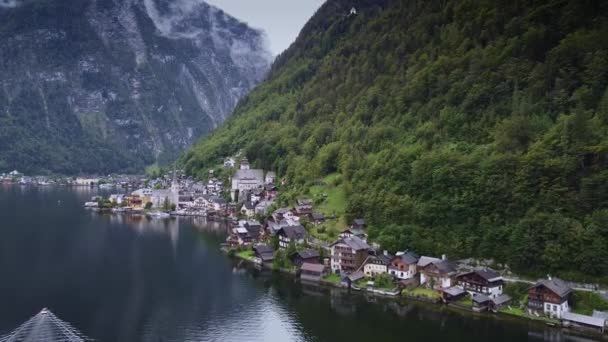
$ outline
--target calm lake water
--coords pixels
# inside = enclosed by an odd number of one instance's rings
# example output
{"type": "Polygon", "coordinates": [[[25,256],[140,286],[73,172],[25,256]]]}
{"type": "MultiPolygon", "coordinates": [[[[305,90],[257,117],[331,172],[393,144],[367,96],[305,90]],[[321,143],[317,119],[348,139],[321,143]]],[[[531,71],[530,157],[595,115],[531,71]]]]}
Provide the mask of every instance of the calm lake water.
{"type": "Polygon", "coordinates": [[[45,307],[90,337],[100,341],[250,341],[426,341],[582,341],[586,339],[572,339],[557,330],[533,323],[488,316],[478,316],[442,307],[410,302],[398,303],[338,290],[301,286],[290,277],[252,271],[220,254],[218,246],[226,236],[226,227],[199,219],[152,220],[115,215],[99,215],[82,208],[82,204],[98,191],[89,189],[41,188],[0,185],[0,335],[10,332],[45,307]]]}

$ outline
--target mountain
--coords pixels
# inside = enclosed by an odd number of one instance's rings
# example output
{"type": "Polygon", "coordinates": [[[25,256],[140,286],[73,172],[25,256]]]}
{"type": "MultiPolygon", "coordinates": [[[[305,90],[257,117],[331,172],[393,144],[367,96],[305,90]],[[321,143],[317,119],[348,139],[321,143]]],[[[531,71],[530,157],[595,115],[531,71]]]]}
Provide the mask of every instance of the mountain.
{"type": "Polygon", "coordinates": [[[270,66],[271,56],[267,47],[265,35],[200,0],[0,0],[0,140],[0,170],[15,169],[28,172],[101,173],[116,171],[139,172],[147,165],[172,161],[198,138],[216,127],[226,119],[241,98],[264,77],[270,66]]]}
{"type": "Polygon", "coordinates": [[[240,102],[233,117],[181,158],[188,171],[203,177],[206,167],[217,164],[222,157],[242,149],[253,166],[275,170],[291,184],[283,200],[306,193],[313,183],[329,174],[347,195],[346,220],[364,216],[370,226],[370,237],[389,250],[411,248],[422,254],[446,254],[453,259],[464,257],[491,258],[518,271],[537,275],[549,272],[580,279],[608,278],[608,69],[608,3],[597,1],[484,1],[462,0],[381,1],[329,0],[305,26],[295,43],[275,61],[269,77],[240,102]],[[357,14],[348,14],[353,6],[357,14]]]}

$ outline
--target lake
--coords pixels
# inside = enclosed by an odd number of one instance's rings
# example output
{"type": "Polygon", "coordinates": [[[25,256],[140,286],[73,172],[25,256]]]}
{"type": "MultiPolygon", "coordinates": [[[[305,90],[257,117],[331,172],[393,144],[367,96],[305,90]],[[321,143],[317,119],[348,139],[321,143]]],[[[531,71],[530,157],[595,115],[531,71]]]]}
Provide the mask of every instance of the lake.
{"type": "Polygon", "coordinates": [[[45,307],[89,337],[99,341],[347,341],[426,341],[580,341],[586,339],[572,339],[558,330],[536,323],[487,315],[482,316],[443,307],[411,302],[399,303],[337,289],[302,286],[291,277],[252,270],[222,254],[218,246],[226,238],[226,227],[217,223],[207,223],[204,219],[184,218],[157,220],[110,214],[102,215],[83,209],[83,203],[99,192],[93,189],[50,187],[27,187],[0,185],[0,335],[10,332],[45,307]]]}

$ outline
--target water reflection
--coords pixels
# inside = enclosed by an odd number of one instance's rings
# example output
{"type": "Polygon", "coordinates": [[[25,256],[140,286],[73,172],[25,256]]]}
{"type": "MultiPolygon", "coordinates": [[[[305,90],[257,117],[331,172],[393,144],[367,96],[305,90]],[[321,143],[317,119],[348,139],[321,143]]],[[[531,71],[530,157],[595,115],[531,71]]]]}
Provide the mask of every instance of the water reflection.
{"type": "Polygon", "coordinates": [[[62,319],[67,321],[89,336],[101,341],[368,341],[463,341],[467,342],[537,340],[560,341],[572,339],[560,331],[541,325],[490,316],[475,316],[441,307],[409,302],[402,303],[356,294],[340,289],[298,284],[293,278],[254,269],[242,262],[230,260],[217,249],[226,236],[226,225],[216,222],[208,222],[203,218],[183,217],[165,220],[117,214],[100,215],[82,208],[82,203],[97,193],[90,189],[77,190],[42,188],[1,187],[0,192],[0,217],[2,238],[0,242],[0,271],[3,276],[0,287],[0,334],[13,329],[44,307],[48,307],[62,319]]]}

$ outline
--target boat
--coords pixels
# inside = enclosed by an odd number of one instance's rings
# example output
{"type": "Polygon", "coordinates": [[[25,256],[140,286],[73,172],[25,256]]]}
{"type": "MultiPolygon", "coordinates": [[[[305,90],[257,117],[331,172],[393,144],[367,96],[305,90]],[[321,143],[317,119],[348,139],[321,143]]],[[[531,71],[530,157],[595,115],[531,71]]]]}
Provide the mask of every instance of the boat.
{"type": "Polygon", "coordinates": [[[87,208],[94,208],[98,207],[98,202],[85,202],[84,206],[87,208]]]}

